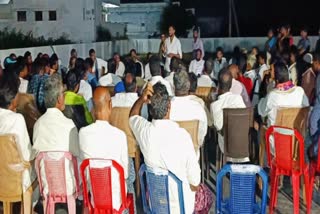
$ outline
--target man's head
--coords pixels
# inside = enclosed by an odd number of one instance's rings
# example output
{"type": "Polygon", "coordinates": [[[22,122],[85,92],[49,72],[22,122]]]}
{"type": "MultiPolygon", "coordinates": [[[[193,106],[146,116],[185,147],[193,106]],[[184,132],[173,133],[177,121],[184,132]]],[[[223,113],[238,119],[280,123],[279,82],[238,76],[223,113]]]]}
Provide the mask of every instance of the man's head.
{"type": "Polygon", "coordinates": [[[228,70],[229,70],[231,74],[234,79],[237,79],[239,74],[239,67],[235,64],[230,64],[232,65],[228,66],[228,70]]]}
{"type": "Polygon", "coordinates": [[[172,37],[175,35],[175,31],[176,31],[175,27],[172,25],[170,25],[169,28],[169,36],[172,37]]]}
{"type": "Polygon", "coordinates": [[[189,93],[190,94],[195,94],[197,89],[197,84],[198,86],[197,82],[198,80],[196,75],[192,72],[187,74],[189,75],[190,86],[189,93]]]}
{"type": "Polygon", "coordinates": [[[313,61],[312,65],[313,71],[318,72],[320,72],[320,55],[319,53],[315,53],[313,56],[313,61]]]}
{"type": "Polygon", "coordinates": [[[56,57],[52,56],[53,57],[50,57],[49,61],[50,67],[51,69],[57,71],[59,69],[58,60],[56,57]]]}
{"type": "Polygon", "coordinates": [[[8,72],[5,72],[0,80],[0,108],[7,109],[14,111],[16,110],[16,96],[18,92],[18,87],[19,89],[20,82],[17,76],[14,72],[10,71],[6,71],[8,72]]]}
{"type": "Polygon", "coordinates": [[[268,38],[272,38],[274,35],[274,33],[273,29],[269,29],[267,34],[268,38]]]}
{"type": "Polygon", "coordinates": [[[170,102],[170,97],[166,88],[165,85],[164,85],[159,82],[160,83],[156,83],[153,87],[153,92],[154,90],[153,96],[150,98],[150,102],[149,107],[152,118],[156,120],[169,119],[171,103],[170,102]]]}
{"type": "Polygon", "coordinates": [[[95,63],[96,59],[96,53],[94,49],[90,49],[89,52],[89,56],[95,63]]]}
{"type": "Polygon", "coordinates": [[[26,51],[24,55],[24,58],[26,62],[28,65],[32,64],[32,56],[30,52],[28,51],[26,51]]]}
{"type": "Polygon", "coordinates": [[[70,53],[70,57],[74,57],[77,58],[77,53],[76,49],[72,49],[70,53]]]}
{"type": "Polygon", "coordinates": [[[205,63],[204,66],[204,70],[207,75],[211,75],[212,72],[214,67],[214,61],[212,59],[208,59],[205,63]]]}
{"type": "Polygon", "coordinates": [[[163,32],[163,34],[161,34],[160,38],[163,43],[166,39],[166,36],[163,32]]]}
{"type": "Polygon", "coordinates": [[[241,73],[240,75],[245,73],[247,69],[247,58],[246,54],[241,54],[240,58],[239,59],[239,65],[240,73],[241,73]]]}
{"type": "Polygon", "coordinates": [[[196,27],[193,31],[193,38],[196,39],[197,39],[199,35],[198,34],[198,30],[196,27]]]}
{"type": "Polygon", "coordinates": [[[14,69],[15,74],[20,77],[22,78],[26,78],[28,75],[28,70],[27,66],[26,61],[23,57],[18,57],[16,62],[12,67],[12,69],[14,69]]]}
{"type": "Polygon", "coordinates": [[[176,57],[173,57],[170,62],[170,71],[173,72],[177,72],[183,68],[185,68],[184,64],[183,64],[182,60],[176,57]]]}
{"type": "Polygon", "coordinates": [[[289,74],[287,66],[282,62],[278,62],[274,64],[274,68],[275,78],[277,84],[285,83],[285,82],[289,81],[289,74]]]}
{"type": "Polygon", "coordinates": [[[306,28],[302,28],[300,32],[300,36],[303,38],[307,38],[308,34],[308,30],[306,28]]]}
{"type": "Polygon", "coordinates": [[[290,52],[290,57],[289,55],[290,59],[289,59],[291,64],[296,62],[298,58],[298,50],[296,49],[291,49],[290,52]]]}
{"type": "Polygon", "coordinates": [[[62,111],[65,109],[64,95],[63,90],[63,85],[62,80],[59,74],[55,73],[54,74],[48,77],[45,82],[44,89],[44,101],[46,108],[57,108],[62,111]]]}
{"type": "Polygon", "coordinates": [[[134,60],[138,59],[137,58],[137,53],[135,49],[131,49],[130,52],[130,57],[134,60]]]}
{"type": "Polygon", "coordinates": [[[288,30],[287,26],[282,26],[280,29],[281,36],[287,36],[288,32],[288,30]]]}
{"type": "Polygon", "coordinates": [[[189,94],[190,86],[190,82],[188,74],[186,71],[187,70],[181,70],[180,72],[176,72],[173,79],[175,88],[175,95],[178,96],[185,96],[189,94]]]}
{"type": "Polygon", "coordinates": [[[118,53],[114,53],[113,58],[116,63],[119,63],[120,61],[120,55],[118,53]]]}
{"type": "Polygon", "coordinates": [[[266,63],[266,59],[267,57],[265,52],[261,52],[257,54],[257,58],[259,65],[262,65],[266,63]]]}
{"type": "Polygon", "coordinates": [[[233,78],[231,73],[228,68],[223,68],[219,73],[218,88],[219,86],[219,93],[222,94],[230,91],[232,84],[232,80],[233,78]]]}
{"type": "Polygon", "coordinates": [[[161,63],[159,56],[155,55],[151,57],[150,60],[149,64],[150,70],[151,75],[154,76],[161,76],[161,68],[160,61],[161,63]]]}
{"type": "Polygon", "coordinates": [[[79,75],[78,74],[80,73],[75,70],[77,69],[72,69],[74,70],[70,70],[67,74],[66,78],[66,82],[67,90],[70,91],[77,93],[79,89],[81,79],[79,75]]]}
{"type": "Polygon", "coordinates": [[[92,58],[86,58],[84,64],[86,72],[87,71],[91,73],[93,72],[94,60],[93,62],[92,58]]]}
{"type": "Polygon", "coordinates": [[[216,56],[217,60],[221,60],[223,56],[224,52],[223,54],[223,50],[222,47],[218,47],[216,50],[216,56]]]}
{"type": "Polygon", "coordinates": [[[137,92],[137,90],[136,77],[131,73],[127,73],[125,76],[124,81],[125,89],[127,93],[133,93],[137,92]]]}
{"type": "Polygon", "coordinates": [[[196,60],[199,61],[202,59],[202,50],[201,49],[197,49],[196,52],[196,60]]]}
{"type": "Polygon", "coordinates": [[[107,88],[105,87],[100,86],[96,88],[93,95],[93,102],[95,118],[98,120],[110,121],[111,112],[112,106],[110,94],[107,88]]]}

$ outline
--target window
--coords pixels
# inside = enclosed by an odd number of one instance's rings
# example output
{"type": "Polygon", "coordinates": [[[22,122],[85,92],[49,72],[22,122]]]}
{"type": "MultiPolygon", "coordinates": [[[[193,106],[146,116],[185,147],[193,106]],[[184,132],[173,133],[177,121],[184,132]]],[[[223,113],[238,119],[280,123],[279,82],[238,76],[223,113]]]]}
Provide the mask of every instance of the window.
{"type": "Polygon", "coordinates": [[[35,11],[35,21],[43,21],[43,15],[42,11],[35,11]]]}
{"type": "Polygon", "coordinates": [[[57,20],[57,16],[56,11],[49,11],[49,21],[56,21],[57,20]]]}
{"type": "Polygon", "coordinates": [[[26,11],[17,11],[17,21],[22,22],[26,21],[27,19],[26,15],[26,11]]]}

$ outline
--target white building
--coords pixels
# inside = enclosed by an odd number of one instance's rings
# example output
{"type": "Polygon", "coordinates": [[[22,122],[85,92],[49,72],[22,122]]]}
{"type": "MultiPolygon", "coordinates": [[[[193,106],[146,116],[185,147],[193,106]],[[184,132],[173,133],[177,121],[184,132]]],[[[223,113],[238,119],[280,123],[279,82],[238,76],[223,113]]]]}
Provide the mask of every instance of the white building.
{"type": "MultiPolygon", "coordinates": [[[[171,2],[168,0],[159,1],[157,2],[153,1],[155,2],[141,1],[145,3],[139,3],[140,1],[134,1],[134,3],[121,3],[120,7],[114,8],[106,8],[106,14],[105,18],[108,23],[113,23],[124,24],[126,27],[126,33],[129,38],[148,38],[149,35],[156,34],[160,34],[160,24],[161,16],[163,9],[171,2]]],[[[130,2],[129,0],[125,2],[130,2]]],[[[112,31],[112,29],[109,30],[112,31]]]]}
{"type": "Polygon", "coordinates": [[[119,0],[10,0],[7,2],[0,2],[0,31],[7,26],[9,29],[14,28],[25,33],[32,32],[35,37],[43,36],[45,38],[58,38],[63,35],[68,37],[68,39],[77,42],[91,42],[96,40],[96,27],[104,24],[103,7],[106,6],[110,7],[110,3],[119,3],[119,0]]]}

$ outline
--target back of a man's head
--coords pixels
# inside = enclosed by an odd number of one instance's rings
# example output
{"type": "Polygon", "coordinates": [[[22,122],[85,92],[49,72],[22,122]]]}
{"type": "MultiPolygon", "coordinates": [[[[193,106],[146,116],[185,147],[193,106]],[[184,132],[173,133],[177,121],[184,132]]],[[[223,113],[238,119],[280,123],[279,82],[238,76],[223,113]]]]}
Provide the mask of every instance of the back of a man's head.
{"type": "Polygon", "coordinates": [[[93,94],[93,105],[95,114],[95,118],[98,120],[109,120],[111,113],[111,99],[110,94],[107,88],[108,87],[104,87],[101,86],[97,87],[93,94]]]}
{"type": "Polygon", "coordinates": [[[160,120],[165,119],[170,107],[170,97],[166,88],[165,85],[164,85],[160,83],[156,83],[153,87],[153,92],[154,90],[153,96],[152,96],[150,101],[151,101],[149,105],[150,109],[150,113],[153,119],[158,120],[160,120]]]}
{"type": "Polygon", "coordinates": [[[183,64],[182,60],[176,57],[173,57],[170,62],[170,71],[172,72],[176,72],[180,70],[183,66],[185,67],[183,64]]]}
{"type": "Polygon", "coordinates": [[[78,73],[76,69],[75,69],[73,69],[69,71],[66,77],[66,80],[67,90],[71,91],[75,91],[76,87],[80,84],[81,79],[79,75],[79,71],[78,73]]]}
{"type": "Polygon", "coordinates": [[[86,71],[88,71],[91,67],[92,69],[94,65],[94,61],[90,58],[86,58],[84,64],[86,71]]]}
{"type": "Polygon", "coordinates": [[[190,86],[190,82],[188,74],[186,71],[187,70],[181,70],[181,71],[174,74],[174,76],[173,81],[174,79],[175,92],[176,96],[185,96],[189,94],[190,86]]]}
{"type": "Polygon", "coordinates": [[[208,59],[205,63],[204,68],[206,74],[210,75],[212,73],[214,66],[214,61],[212,59],[208,59]]]}
{"type": "Polygon", "coordinates": [[[59,97],[62,95],[63,91],[63,87],[62,80],[60,76],[60,75],[55,73],[47,78],[45,82],[44,89],[44,101],[46,108],[52,108],[56,107],[59,97]]]}
{"type": "Polygon", "coordinates": [[[149,63],[150,71],[152,76],[161,76],[161,68],[160,61],[161,63],[159,56],[155,55],[153,55],[150,59],[149,63]]]}
{"type": "Polygon", "coordinates": [[[278,83],[283,83],[289,81],[289,73],[287,67],[284,63],[280,62],[279,62],[274,65],[275,79],[277,82],[278,83]]]}
{"type": "Polygon", "coordinates": [[[198,85],[197,83],[198,79],[196,75],[192,72],[187,74],[189,75],[190,87],[189,91],[191,94],[195,94],[197,89],[197,85],[198,85]]]}
{"type": "Polygon", "coordinates": [[[4,73],[0,80],[0,108],[7,109],[8,109],[10,105],[15,98],[18,92],[18,90],[20,83],[18,76],[15,73],[8,71],[5,73],[4,73]]]}
{"type": "Polygon", "coordinates": [[[137,91],[136,77],[135,76],[133,73],[127,73],[124,79],[124,81],[125,89],[127,93],[133,93],[137,91]]]}
{"type": "Polygon", "coordinates": [[[230,91],[232,84],[232,80],[233,78],[231,72],[226,68],[222,69],[219,73],[219,77],[218,84],[219,90],[220,90],[224,93],[230,91]]]}

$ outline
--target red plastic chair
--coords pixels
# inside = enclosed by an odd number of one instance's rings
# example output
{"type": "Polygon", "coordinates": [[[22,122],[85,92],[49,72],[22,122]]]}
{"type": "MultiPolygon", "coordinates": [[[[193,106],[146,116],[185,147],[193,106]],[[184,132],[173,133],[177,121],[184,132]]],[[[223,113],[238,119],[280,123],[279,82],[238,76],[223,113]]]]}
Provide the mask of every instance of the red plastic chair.
{"type": "Polygon", "coordinates": [[[40,152],[36,159],[35,166],[37,173],[39,184],[40,192],[44,199],[44,213],[55,214],[55,203],[68,203],[68,213],[76,213],[76,207],[75,200],[78,196],[79,192],[79,178],[77,162],[76,158],[69,152],[40,152]],[[75,192],[71,195],[67,195],[66,176],[66,172],[65,161],[67,160],[72,161],[75,179],[76,185],[75,192]],[[43,180],[41,173],[41,163],[42,161],[45,173],[45,180],[47,181],[48,189],[48,194],[44,193],[43,180]]]}
{"type": "MultiPolygon", "coordinates": [[[[318,159],[316,160],[311,160],[308,166],[308,170],[310,178],[309,177],[308,188],[307,186],[308,190],[307,201],[307,213],[310,213],[311,208],[312,204],[313,190],[315,177],[320,175],[320,146],[318,146],[318,159]]],[[[320,137],[318,140],[318,145],[320,145],[320,137]]]]}
{"type": "Polygon", "coordinates": [[[90,214],[94,214],[98,213],[101,214],[108,213],[121,214],[124,210],[129,209],[129,213],[132,214],[134,213],[134,204],[133,195],[129,193],[126,196],[126,189],[125,184],[124,171],[122,167],[114,160],[99,159],[87,159],[82,162],[80,169],[83,185],[84,204],[88,209],[90,214]],[[119,210],[113,209],[112,197],[114,196],[112,193],[112,183],[116,182],[112,180],[111,175],[112,173],[112,167],[119,173],[119,177],[121,196],[121,205],[119,210]],[[88,184],[87,179],[91,180],[90,181],[90,194],[91,198],[89,198],[88,184]],[[88,166],[88,170],[86,170],[88,166]],[[91,200],[93,203],[92,205],[91,200]]]}
{"type": "MultiPolygon", "coordinates": [[[[292,176],[293,189],[293,193],[294,213],[297,214],[299,213],[299,203],[300,185],[299,187],[300,180],[300,176],[303,175],[307,187],[308,185],[308,178],[307,167],[304,161],[304,140],[302,136],[296,129],[292,129],[284,127],[276,126],[271,126],[266,133],[266,148],[268,160],[268,164],[271,168],[271,194],[269,208],[271,214],[276,206],[277,199],[279,176],[283,175],[292,176]],[[271,134],[273,137],[274,146],[275,150],[275,155],[271,154],[270,147],[270,140],[271,134]]],[[[308,188],[305,188],[306,196],[308,192],[308,188]]]]}

